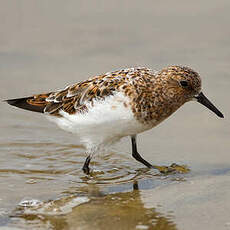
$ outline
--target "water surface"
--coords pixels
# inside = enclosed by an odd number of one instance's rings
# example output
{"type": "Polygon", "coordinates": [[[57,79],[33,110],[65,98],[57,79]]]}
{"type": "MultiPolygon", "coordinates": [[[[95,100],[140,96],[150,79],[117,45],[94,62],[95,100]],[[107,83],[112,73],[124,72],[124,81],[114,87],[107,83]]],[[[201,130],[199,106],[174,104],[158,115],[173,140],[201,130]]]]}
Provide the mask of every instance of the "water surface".
{"type": "Polygon", "coordinates": [[[150,162],[160,165],[168,165],[175,163],[187,165],[191,171],[185,174],[162,175],[146,168],[131,157],[130,139],[126,138],[103,154],[97,156],[92,163],[94,173],[89,176],[84,175],[81,169],[86,156],[85,151],[75,136],[58,129],[55,125],[48,122],[42,115],[14,108],[4,103],[0,103],[0,229],[137,229],[155,229],[160,230],[181,229],[185,230],[202,229],[230,229],[230,153],[229,91],[230,85],[229,77],[230,45],[229,16],[230,4],[229,0],[213,1],[161,1],[120,1],[108,2],[103,0],[89,3],[85,1],[72,1],[65,2],[57,0],[31,2],[26,0],[15,2],[0,1],[0,95],[2,99],[26,96],[64,87],[69,84],[85,79],[93,75],[132,66],[146,66],[157,70],[169,64],[189,65],[200,73],[203,80],[204,92],[207,96],[225,115],[225,119],[220,119],[198,103],[192,102],[185,105],[171,117],[154,129],[138,136],[138,145],[140,153],[150,162]]]}

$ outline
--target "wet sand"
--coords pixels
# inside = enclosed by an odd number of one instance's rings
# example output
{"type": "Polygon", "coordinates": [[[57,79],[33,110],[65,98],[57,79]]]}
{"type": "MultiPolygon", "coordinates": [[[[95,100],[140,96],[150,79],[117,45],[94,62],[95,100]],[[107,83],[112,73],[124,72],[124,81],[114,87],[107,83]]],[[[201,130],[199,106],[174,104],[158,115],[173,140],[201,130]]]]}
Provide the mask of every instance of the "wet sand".
{"type": "Polygon", "coordinates": [[[96,157],[93,161],[94,174],[86,177],[81,170],[86,155],[83,148],[74,136],[59,129],[39,114],[33,113],[10,107],[4,103],[0,103],[0,226],[0,230],[13,229],[153,229],[161,230],[230,229],[230,153],[229,91],[230,85],[229,75],[230,47],[229,13],[230,5],[229,0],[217,1],[201,1],[185,2],[180,0],[176,3],[168,0],[163,2],[153,1],[132,1],[132,4],[121,1],[110,2],[102,1],[87,3],[83,1],[69,1],[65,4],[61,1],[44,1],[34,2],[23,0],[19,2],[0,2],[0,95],[2,99],[19,97],[61,88],[94,75],[125,67],[136,66],[147,66],[154,69],[159,69],[170,64],[189,65],[201,74],[205,94],[225,115],[225,119],[220,119],[196,102],[187,103],[172,116],[157,127],[138,136],[139,152],[149,161],[157,165],[184,164],[190,168],[190,173],[163,175],[145,168],[130,156],[130,140],[126,138],[103,154],[96,157]]]}

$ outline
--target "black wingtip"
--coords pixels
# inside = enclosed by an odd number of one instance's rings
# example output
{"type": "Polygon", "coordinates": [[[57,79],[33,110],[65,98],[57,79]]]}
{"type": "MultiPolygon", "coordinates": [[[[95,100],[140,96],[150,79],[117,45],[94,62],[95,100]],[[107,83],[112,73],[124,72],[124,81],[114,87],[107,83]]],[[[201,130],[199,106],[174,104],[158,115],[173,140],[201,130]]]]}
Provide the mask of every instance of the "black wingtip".
{"type": "Polygon", "coordinates": [[[29,99],[33,99],[33,97],[25,97],[25,98],[9,99],[3,101],[7,103],[10,105],[23,109],[35,112],[38,112],[43,113],[44,107],[45,106],[38,106],[30,104],[27,102],[29,99]]]}
{"type": "Polygon", "coordinates": [[[9,105],[16,106],[16,105],[18,101],[18,99],[7,99],[2,101],[5,102],[9,104],[9,105]]]}
{"type": "Polygon", "coordinates": [[[9,104],[10,105],[15,106],[19,107],[18,106],[23,104],[26,103],[27,100],[33,98],[31,97],[24,97],[26,98],[21,98],[11,99],[7,99],[3,101],[9,104]]]}

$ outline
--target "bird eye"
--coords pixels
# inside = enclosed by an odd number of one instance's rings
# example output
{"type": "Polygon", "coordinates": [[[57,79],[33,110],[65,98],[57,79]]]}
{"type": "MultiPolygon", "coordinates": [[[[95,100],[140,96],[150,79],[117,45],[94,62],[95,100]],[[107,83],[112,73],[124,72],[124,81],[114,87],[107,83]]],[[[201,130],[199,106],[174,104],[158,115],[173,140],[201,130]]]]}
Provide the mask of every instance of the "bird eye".
{"type": "Polygon", "coordinates": [[[188,82],[183,80],[181,82],[180,80],[180,85],[183,87],[187,87],[188,86],[188,82]]]}

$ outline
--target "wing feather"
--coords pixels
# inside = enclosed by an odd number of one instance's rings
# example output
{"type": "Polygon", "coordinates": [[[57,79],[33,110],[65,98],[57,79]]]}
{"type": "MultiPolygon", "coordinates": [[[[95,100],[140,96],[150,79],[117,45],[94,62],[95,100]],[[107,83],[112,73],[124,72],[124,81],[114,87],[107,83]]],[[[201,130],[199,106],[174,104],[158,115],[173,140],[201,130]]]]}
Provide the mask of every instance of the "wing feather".
{"type": "Polygon", "coordinates": [[[145,74],[149,74],[150,73],[148,69],[137,69],[131,68],[129,69],[112,72],[92,78],[82,82],[75,84],[69,86],[62,90],[57,91],[44,94],[40,94],[29,97],[7,100],[5,101],[12,105],[24,109],[37,112],[46,113],[56,116],[61,116],[59,111],[64,111],[70,114],[87,111],[87,105],[93,104],[93,100],[102,100],[106,97],[114,94],[115,91],[123,91],[127,96],[131,92],[129,88],[132,88],[132,82],[134,79],[138,80],[141,75],[140,71],[144,70],[145,74]]]}

